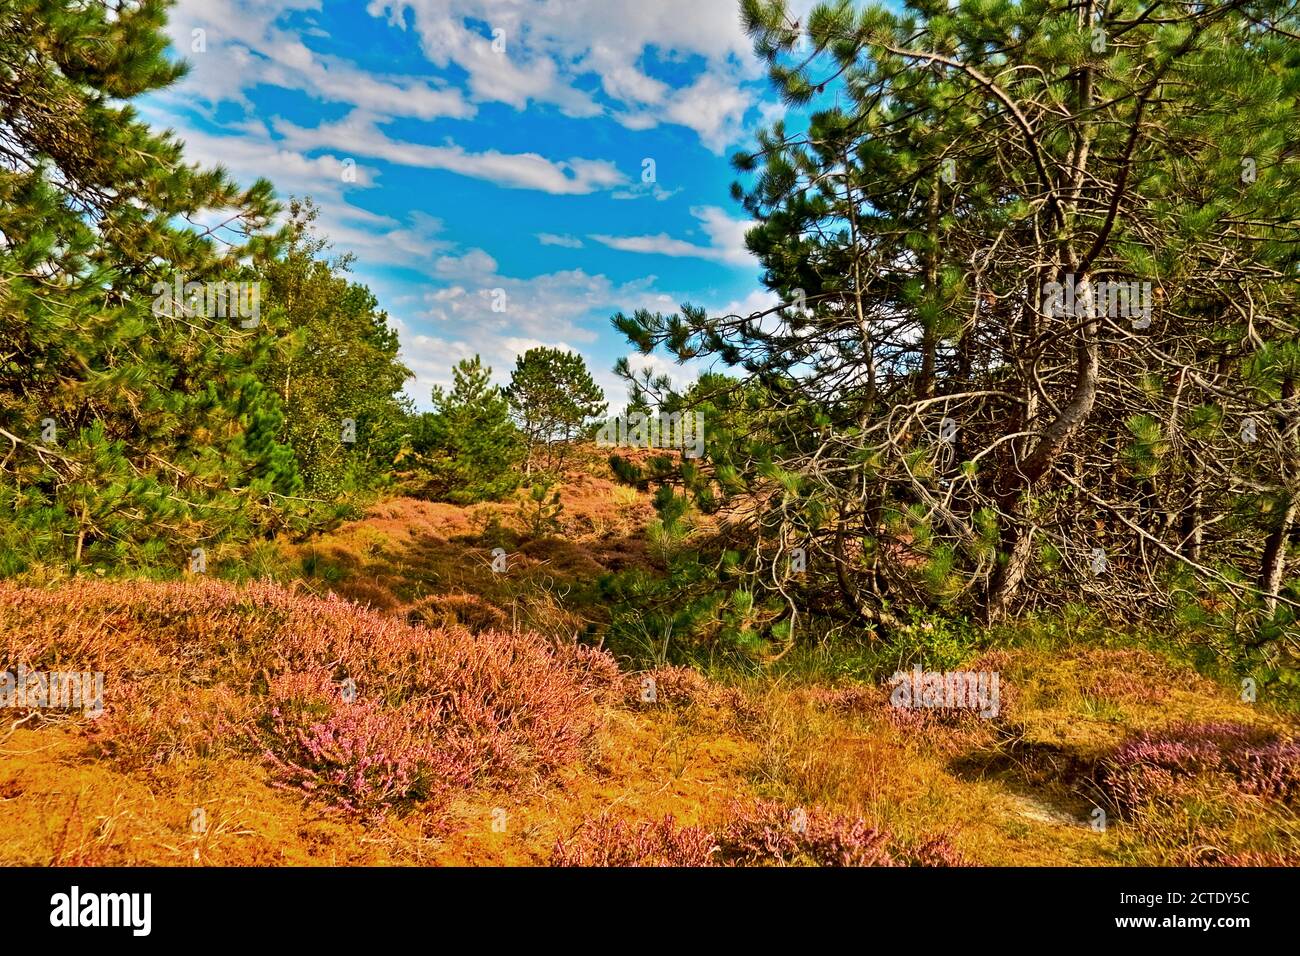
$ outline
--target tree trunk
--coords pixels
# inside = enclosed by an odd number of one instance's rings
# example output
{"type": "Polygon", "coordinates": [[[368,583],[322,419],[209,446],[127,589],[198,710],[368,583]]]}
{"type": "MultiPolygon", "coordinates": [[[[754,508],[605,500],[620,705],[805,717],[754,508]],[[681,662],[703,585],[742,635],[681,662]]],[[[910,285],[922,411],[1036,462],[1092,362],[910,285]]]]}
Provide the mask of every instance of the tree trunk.
{"type": "Polygon", "coordinates": [[[1258,586],[1264,592],[1264,602],[1266,610],[1271,614],[1275,611],[1277,603],[1276,597],[1284,579],[1287,544],[1291,528],[1295,520],[1298,506],[1297,499],[1292,496],[1266,540],[1261,561],[1261,568],[1258,586]]]}
{"type": "MultiPolygon", "coordinates": [[[[1293,430],[1291,418],[1284,410],[1276,416],[1283,447],[1281,473],[1286,495],[1285,505],[1266,539],[1261,560],[1258,586],[1264,593],[1264,607],[1271,614],[1276,610],[1277,595],[1285,576],[1288,540],[1300,506],[1295,491],[1295,479],[1300,467],[1300,436],[1293,430]]],[[[1288,376],[1282,382],[1280,396],[1284,404],[1294,400],[1296,393],[1295,380],[1288,376]]]]}
{"type": "Polygon", "coordinates": [[[1194,492],[1192,503],[1183,513],[1179,532],[1181,549],[1185,557],[1194,562],[1200,563],[1203,534],[1201,518],[1202,512],[1202,493],[1199,489],[1200,476],[1198,471],[1195,480],[1198,489],[1194,492]]]}
{"type": "Polygon", "coordinates": [[[1061,407],[1059,415],[1043,432],[1036,445],[1023,462],[1006,477],[1003,492],[999,495],[1007,521],[1004,531],[1006,561],[995,577],[986,602],[986,613],[991,619],[1005,616],[1025,576],[1031,552],[1032,536],[1019,528],[1015,518],[1023,514],[1028,496],[1050,468],[1071,436],[1089,417],[1095,402],[1100,366],[1099,321],[1087,281],[1080,280],[1079,286],[1086,290],[1082,298],[1082,319],[1077,335],[1075,387],[1069,401],[1061,407]]]}
{"type": "MultiPolygon", "coordinates": [[[[926,291],[933,301],[937,301],[939,280],[939,256],[938,252],[939,236],[940,190],[941,176],[936,172],[931,184],[931,190],[927,208],[927,235],[928,245],[926,261],[926,291]]],[[[925,321],[922,328],[921,363],[917,392],[919,398],[931,398],[934,392],[936,368],[937,337],[933,321],[925,321]]]]}

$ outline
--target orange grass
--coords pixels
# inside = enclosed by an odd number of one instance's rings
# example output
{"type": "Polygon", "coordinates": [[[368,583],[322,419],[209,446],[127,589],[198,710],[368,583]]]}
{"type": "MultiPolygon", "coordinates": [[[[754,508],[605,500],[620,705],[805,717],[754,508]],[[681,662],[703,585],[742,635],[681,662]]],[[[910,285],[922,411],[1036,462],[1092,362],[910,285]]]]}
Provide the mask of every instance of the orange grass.
{"type": "Polygon", "coordinates": [[[596,576],[628,567],[655,568],[643,529],[653,514],[648,495],[612,483],[603,457],[586,450],[567,463],[558,535],[529,539],[515,502],[459,507],[401,498],[380,503],[364,518],[301,545],[278,545],[280,585],[61,580],[45,589],[0,583],[0,663],[46,670],[104,670],[107,712],[96,721],[76,712],[0,710],[0,864],[473,864],[730,862],[751,865],[869,863],[1082,864],[1294,861],[1300,840],[1294,813],[1275,802],[1182,805],[1176,814],[1113,819],[1103,833],[1089,827],[1089,814],[1108,797],[1098,768],[1130,736],[1177,722],[1232,721],[1284,731],[1287,721],[1147,649],[1077,645],[1001,649],[966,665],[1000,672],[1004,707],[997,720],[894,711],[880,687],[791,685],[765,674],[726,687],[683,667],[622,674],[608,655],[575,642],[575,635],[598,634],[609,612],[592,598],[596,576]],[[490,568],[494,546],[509,554],[506,574],[490,568]],[[787,828],[807,816],[812,833],[787,828]],[[1188,858],[1188,846],[1215,848],[1188,858]]]}

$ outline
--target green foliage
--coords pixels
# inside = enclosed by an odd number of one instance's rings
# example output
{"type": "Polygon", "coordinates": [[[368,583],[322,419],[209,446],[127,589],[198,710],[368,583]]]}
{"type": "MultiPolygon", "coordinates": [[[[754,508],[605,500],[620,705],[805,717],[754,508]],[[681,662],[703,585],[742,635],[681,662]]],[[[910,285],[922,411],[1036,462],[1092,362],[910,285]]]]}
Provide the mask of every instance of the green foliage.
{"type": "Polygon", "coordinates": [[[175,283],[257,282],[251,262],[274,259],[286,236],[270,226],[278,209],[265,180],[241,190],[224,172],[189,165],[173,135],[151,131],[125,101],[166,87],[182,73],[164,54],[164,3],[153,0],[125,5],[21,0],[0,11],[0,130],[8,159],[0,173],[0,386],[0,436],[7,448],[0,462],[0,537],[22,543],[30,558],[42,561],[128,565],[155,560],[178,567],[194,545],[304,529],[315,515],[294,498],[301,487],[295,456],[282,440],[283,410],[263,377],[276,344],[275,322],[205,305],[170,301],[175,283]],[[218,209],[227,226],[213,234],[185,224],[218,209]]]}
{"type": "Polygon", "coordinates": [[[291,230],[285,252],[258,265],[264,280],[264,304],[275,311],[276,328],[282,332],[281,347],[265,368],[263,379],[277,391],[285,420],[277,437],[294,450],[306,495],[332,500],[386,480],[400,452],[410,410],[400,390],[412,373],[398,362],[399,340],[370,290],[347,279],[351,256],[330,261],[321,257],[328,243],[310,232],[318,211],[310,202],[290,202],[291,230]]]}
{"type": "Polygon", "coordinates": [[[561,530],[559,517],[563,510],[559,490],[551,479],[543,479],[534,483],[522,497],[516,513],[529,536],[535,540],[557,534],[561,530]]]}
{"type": "Polygon", "coordinates": [[[970,659],[978,644],[977,632],[967,620],[944,614],[928,614],[915,610],[909,621],[891,635],[890,660],[897,660],[899,670],[919,664],[925,669],[944,671],[958,668],[970,659]]]}
{"type": "Polygon", "coordinates": [[[1294,660],[1294,627],[1283,623],[1299,556],[1300,356],[1294,320],[1300,301],[1296,223],[1300,221],[1300,77],[1292,3],[1161,8],[1159,17],[1134,17],[1128,6],[985,2],[880,4],[818,3],[808,12],[781,0],[743,0],[740,15],[790,115],[775,120],[734,163],[741,177],[732,190],[754,222],[745,239],[777,304],[749,315],[715,314],[688,304],[672,315],[639,310],[611,321],[640,353],[713,363],[715,369],[679,395],[665,378],[619,366],[636,402],[707,415],[706,455],[674,476],[703,513],[739,510],[744,589],[787,598],[779,555],[801,541],[819,561],[791,602],[840,625],[900,633],[909,608],[996,620],[1029,605],[1059,606],[1080,596],[1116,609],[1174,612],[1183,571],[1227,589],[1224,636],[1261,631],[1275,658],[1294,660]],[[1105,540],[1111,573],[1093,574],[1086,556],[1105,540]],[[1049,303],[1049,288],[1079,292],[1066,314],[1049,303]]]}
{"type": "Polygon", "coordinates": [[[624,484],[639,488],[644,487],[645,479],[642,469],[636,463],[625,457],[617,454],[610,454],[608,462],[617,480],[624,484]]]}
{"type": "Polygon", "coordinates": [[[654,495],[658,518],[646,529],[652,552],[663,567],[652,574],[638,569],[608,576],[600,582],[599,600],[611,609],[613,617],[606,639],[611,651],[639,664],[728,662],[733,665],[761,660],[773,641],[789,638],[789,622],[780,603],[750,588],[735,552],[712,554],[699,548],[690,497],[677,493],[671,484],[663,483],[654,495]]]}
{"type": "Polygon", "coordinates": [[[433,389],[434,412],[425,415],[416,428],[412,443],[423,492],[436,499],[463,504],[486,500],[499,500],[511,494],[519,485],[518,465],[522,456],[522,439],[510,418],[507,400],[501,389],[491,384],[491,369],[483,365],[476,355],[472,360],[462,360],[453,371],[453,387],[449,392],[440,387],[433,389]]]}
{"type": "Polygon", "coordinates": [[[504,392],[514,419],[527,444],[526,471],[531,472],[538,449],[545,449],[544,467],[551,468],[557,463],[566,443],[583,433],[590,420],[603,415],[607,407],[602,391],[592,378],[583,358],[578,353],[547,347],[535,347],[518,357],[509,385],[504,392]]]}
{"type": "Polygon", "coordinates": [[[1134,415],[1126,423],[1126,427],[1135,440],[1128,445],[1124,452],[1130,473],[1140,478],[1152,478],[1158,473],[1161,459],[1168,453],[1169,445],[1164,436],[1161,424],[1149,415],[1134,415]]]}

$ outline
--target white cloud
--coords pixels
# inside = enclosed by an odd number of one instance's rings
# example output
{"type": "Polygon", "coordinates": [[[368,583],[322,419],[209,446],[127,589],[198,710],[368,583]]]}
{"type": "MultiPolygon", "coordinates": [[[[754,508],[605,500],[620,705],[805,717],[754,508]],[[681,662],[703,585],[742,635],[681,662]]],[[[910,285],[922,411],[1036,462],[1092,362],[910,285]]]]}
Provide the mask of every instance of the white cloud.
{"type": "Polygon", "coordinates": [[[581,355],[579,350],[563,342],[548,342],[537,339],[509,337],[502,341],[503,348],[512,352],[517,356],[536,348],[549,348],[581,355]]]}
{"type": "Polygon", "coordinates": [[[442,235],[442,221],[418,210],[410,212],[405,223],[352,205],[346,198],[349,191],[373,186],[379,173],[364,164],[345,165],[346,156],[328,155],[311,158],[272,139],[264,127],[252,122],[239,125],[240,135],[219,135],[185,123],[149,104],[139,106],[142,117],[155,126],[170,126],[185,143],[185,160],[207,166],[221,165],[239,182],[248,185],[258,178],[270,178],[281,198],[310,196],[320,209],[317,225],[339,251],[351,251],[364,259],[396,265],[423,265],[434,255],[451,248],[442,235]]]}
{"type": "Polygon", "coordinates": [[[395,305],[406,300],[405,285],[395,289],[391,282],[381,280],[371,285],[384,303],[395,303],[391,311],[402,343],[402,359],[417,375],[406,391],[419,404],[427,407],[432,386],[449,384],[452,367],[462,358],[480,354],[499,384],[507,382],[517,355],[541,345],[583,353],[594,376],[615,402],[626,402],[622,384],[611,374],[612,361],[594,360],[593,350],[603,336],[592,330],[614,312],[643,308],[660,311],[676,309],[675,298],[654,289],[655,276],[624,283],[576,269],[523,278],[500,274],[496,261],[482,250],[474,249],[434,259],[433,270],[439,287],[421,290],[414,301],[399,308],[395,305]]]}
{"type": "Polygon", "coordinates": [[[755,314],[764,312],[783,303],[781,298],[773,292],[765,288],[761,288],[751,292],[741,299],[737,300],[732,300],[721,306],[710,310],[710,315],[748,317],[755,314]]]}
{"type": "Polygon", "coordinates": [[[442,257],[434,261],[434,274],[448,285],[424,294],[424,311],[415,317],[434,323],[473,331],[479,342],[489,332],[497,342],[512,336],[551,342],[559,340],[590,344],[597,335],[582,323],[595,312],[630,308],[629,302],[652,303],[658,308],[672,307],[672,298],[651,292],[654,277],[618,284],[602,275],[592,275],[579,268],[524,278],[501,275],[491,257],[480,250],[471,250],[463,255],[442,257]]]}
{"type": "Polygon", "coordinates": [[[702,143],[715,153],[722,154],[729,144],[737,141],[743,133],[743,118],[755,100],[750,92],[740,86],[738,77],[717,72],[706,72],[698,77],[692,85],[673,92],[665,105],[664,114],[669,120],[692,129],[698,134],[702,143]]]}
{"type": "Polygon", "coordinates": [[[434,262],[434,272],[441,278],[482,283],[490,282],[497,274],[497,261],[481,249],[472,249],[462,255],[441,257],[434,262]]]}
{"type": "Polygon", "coordinates": [[[275,25],[285,13],[317,10],[321,0],[179,0],[169,17],[167,31],[177,52],[188,60],[192,71],[181,89],[166,95],[184,97],[183,102],[204,101],[212,105],[228,101],[249,106],[244,91],[263,84],[301,91],[321,101],[344,103],[393,115],[423,119],[472,117],[477,110],[456,87],[438,84],[427,78],[373,73],[337,57],[317,53],[306,46],[297,35],[275,25]],[[196,32],[200,30],[203,49],[198,49],[196,32]]]}
{"type": "Polygon", "coordinates": [[[471,343],[426,334],[415,329],[401,318],[390,314],[390,321],[398,333],[401,346],[398,359],[415,374],[407,383],[406,392],[419,407],[430,408],[432,391],[435,385],[446,387],[452,382],[451,370],[461,359],[472,358],[476,352],[471,343]]]}
{"type": "MultiPolygon", "coordinates": [[[[362,229],[340,220],[340,210],[332,206],[322,208],[320,227],[338,250],[350,252],[369,262],[383,262],[394,265],[421,266],[433,255],[449,248],[450,244],[442,235],[444,227],[442,221],[419,211],[410,212],[406,226],[384,227],[388,224],[398,225],[385,217],[380,218],[381,227],[377,229],[368,221],[362,229]]],[[[341,214],[350,219],[349,212],[356,208],[348,206],[341,214]]]]}
{"type": "Polygon", "coordinates": [[[610,194],[610,198],[617,200],[632,200],[651,197],[658,201],[664,201],[683,191],[683,186],[669,191],[655,182],[650,183],[638,182],[628,188],[617,190],[610,194]]]}
{"type": "Polygon", "coordinates": [[[533,102],[557,106],[566,115],[583,117],[606,113],[630,129],[647,129],[666,121],[693,129],[708,148],[720,154],[741,132],[745,112],[758,101],[753,83],[763,75],[733,4],[719,0],[523,0],[372,0],[367,9],[373,16],[384,16],[393,27],[406,30],[408,11],[429,62],[442,68],[454,64],[466,72],[470,96],[475,102],[498,101],[522,109],[533,102]],[[644,68],[649,53],[677,62],[698,54],[705,61],[697,81],[678,91],[644,68]],[[583,88],[594,78],[608,102],[603,107],[583,88]],[[495,52],[484,24],[504,38],[505,52],[495,52]]]}
{"type": "MultiPolygon", "coordinates": [[[[668,379],[671,390],[680,394],[686,391],[698,378],[705,369],[704,364],[693,360],[682,364],[656,353],[646,355],[639,352],[634,352],[626,356],[629,369],[635,378],[640,379],[647,370],[653,379],[665,375],[668,379]]],[[[621,411],[628,398],[622,398],[621,403],[616,406],[611,402],[612,411],[621,411]]],[[[626,383],[619,379],[620,389],[626,389],[626,383]]],[[[621,396],[625,393],[621,390],[615,393],[621,396]]],[[[650,400],[653,405],[655,395],[651,395],[650,400]]]]}
{"type": "MultiPolygon", "coordinates": [[[[449,383],[451,367],[460,359],[481,353],[502,381],[518,353],[539,344],[592,351],[609,338],[594,331],[613,311],[674,311],[681,298],[656,292],[654,276],[623,283],[579,268],[526,278],[505,275],[487,250],[456,248],[438,217],[415,211],[380,216],[348,201],[382,182],[384,162],[415,169],[438,169],[511,188],[564,196],[668,199],[681,191],[639,181],[607,160],[460,146],[439,126],[392,122],[475,119],[486,102],[580,118],[605,116],[634,131],[671,123],[693,131],[705,147],[719,154],[744,135],[744,117],[761,111],[762,69],[751,53],[731,0],[370,0],[367,12],[411,33],[431,67],[428,74],[366,69],[349,58],[349,36],[329,36],[313,19],[324,0],[177,0],[167,30],[193,68],[188,80],[149,99],[157,125],[174,125],[198,110],[212,125],[179,122],[188,160],[223,165],[243,182],[267,176],[281,195],[310,195],[322,209],[318,225],[340,250],[357,252],[366,281],[391,311],[407,363],[418,375],[409,393],[425,406],[433,383],[449,383]],[[317,126],[318,109],[288,113],[297,96],[275,101],[290,119],[262,122],[248,97],[259,84],[293,90],[334,106],[317,126]],[[656,62],[694,70],[683,87],[667,83],[656,62]],[[205,30],[206,52],[190,52],[193,29],[205,30]],[[395,277],[392,266],[414,269],[424,284],[395,277]],[[504,30],[505,52],[492,50],[492,30],[504,30]],[[506,312],[493,312],[496,288],[505,292],[506,312]],[[244,117],[232,120],[223,103],[244,106],[244,117]]],[[[716,206],[693,207],[694,229],[676,235],[636,235],[644,226],[601,225],[591,240],[615,249],[753,267],[742,240],[750,222],[733,218],[716,206]]],[[[584,249],[584,243],[562,219],[542,222],[537,242],[564,249],[584,249]]],[[[604,362],[587,360],[615,405],[623,393],[604,362]]]]}
{"type": "Polygon", "coordinates": [[[493,182],[506,188],[533,189],[557,195],[583,195],[624,184],[627,176],[607,161],[578,158],[555,162],[535,153],[504,153],[494,150],[471,152],[456,145],[435,146],[392,139],[379,128],[377,115],[354,111],[336,122],[307,129],[281,119],[274,121],[274,128],[288,146],[305,152],[323,148],[344,151],[413,168],[438,169],[493,182]]]}
{"type": "Polygon", "coordinates": [[[717,207],[692,207],[691,212],[700,222],[700,227],[708,237],[708,245],[703,245],[663,234],[632,236],[616,236],[594,233],[590,238],[609,247],[622,251],[678,257],[698,258],[733,265],[753,265],[753,257],[745,247],[744,240],[746,232],[753,224],[747,220],[732,219],[725,211],[717,207]]]}
{"type": "Polygon", "coordinates": [[[694,376],[684,376],[682,367],[655,353],[645,354],[634,352],[627,356],[627,360],[630,371],[638,376],[648,369],[653,377],[666,376],[672,381],[675,389],[694,380],[694,376]]]}
{"type": "MultiPolygon", "coordinates": [[[[446,77],[378,72],[306,45],[333,39],[311,19],[324,0],[178,0],[170,15],[168,31],[177,52],[189,61],[192,74],[180,88],[161,94],[168,101],[189,107],[236,103],[253,110],[246,92],[261,84],[299,91],[325,103],[343,103],[372,116],[467,120],[476,116],[479,103],[500,102],[521,111],[533,104],[551,105],[569,117],[609,116],[632,131],[673,123],[695,131],[704,146],[719,155],[744,137],[746,114],[763,103],[763,69],[742,29],[734,3],[717,0],[371,0],[365,10],[400,31],[412,28],[429,63],[446,77]],[[652,74],[654,60],[680,64],[696,56],[703,62],[692,80],[679,89],[652,74]],[[505,50],[494,49],[492,32],[500,30],[505,50]],[[194,31],[202,31],[203,50],[196,50],[194,31]],[[288,29],[284,17],[293,14],[297,29],[288,29]]],[[[794,0],[794,11],[801,14],[814,0],[794,0]]]]}
{"type": "Polygon", "coordinates": [[[725,261],[741,264],[749,264],[753,262],[752,255],[745,246],[745,238],[747,233],[754,225],[753,221],[746,219],[735,219],[728,215],[725,210],[711,206],[704,206],[691,208],[691,214],[701,221],[703,230],[709,236],[711,248],[724,250],[725,261]]]}
{"type": "Polygon", "coordinates": [[[579,249],[584,247],[583,241],[573,236],[542,232],[535,235],[539,243],[545,246],[555,246],[574,249],[579,249]]]}

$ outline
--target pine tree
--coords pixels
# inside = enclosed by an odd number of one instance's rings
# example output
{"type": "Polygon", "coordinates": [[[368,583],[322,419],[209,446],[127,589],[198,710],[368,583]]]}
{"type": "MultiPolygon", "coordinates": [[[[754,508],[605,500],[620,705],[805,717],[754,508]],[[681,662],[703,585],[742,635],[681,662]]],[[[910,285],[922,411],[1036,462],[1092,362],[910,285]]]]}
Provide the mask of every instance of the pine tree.
{"type": "Polygon", "coordinates": [[[267,430],[278,415],[276,396],[257,379],[274,343],[267,327],[188,302],[174,303],[159,293],[175,284],[253,281],[248,259],[271,254],[281,237],[270,225],[277,208],[265,180],[241,190],[223,171],[189,166],[175,137],[149,130],[126,101],[166,87],[185,72],[165,55],[165,2],[83,3],[70,0],[13,0],[0,9],[0,269],[0,439],[8,446],[0,461],[0,539],[33,543],[43,560],[118,561],[152,555],[177,567],[193,543],[262,533],[282,526],[292,508],[286,496],[297,487],[292,458],[267,430]],[[216,208],[230,217],[220,241],[184,223],[216,208]]]}
{"type": "Polygon", "coordinates": [[[1287,594],[1300,463],[1294,362],[1265,359],[1297,336],[1300,193],[1300,32],[1290,3],[1161,5],[1158,17],[1129,2],[906,3],[903,10],[823,2],[800,21],[781,0],[743,0],[742,18],[792,115],[773,124],[734,164],[746,179],[732,190],[755,220],[747,239],[781,305],[753,315],[620,313],[613,322],[641,352],[661,347],[680,359],[717,357],[770,403],[744,441],[710,445],[701,489],[739,488],[761,502],[752,567],[771,591],[789,593],[778,572],[795,543],[808,549],[809,575],[802,605],[821,606],[834,593],[848,619],[887,631],[900,605],[1004,615],[1026,604],[1087,598],[1120,607],[1186,607],[1186,574],[1246,604],[1300,606],[1287,594]],[[1108,575],[1092,572],[1089,554],[1109,550],[1108,575]],[[1238,437],[1246,419],[1259,420],[1259,440],[1238,437]]]}
{"type": "Polygon", "coordinates": [[[500,388],[491,384],[491,367],[485,367],[477,355],[471,360],[462,360],[453,370],[453,385],[450,392],[435,386],[432,397],[435,410],[429,417],[422,443],[416,450],[422,452],[432,479],[429,493],[440,499],[462,504],[486,500],[499,500],[514,491],[519,485],[518,465],[522,452],[520,436],[510,418],[507,400],[500,388]]]}
{"type": "Polygon", "coordinates": [[[557,462],[556,449],[562,455],[564,445],[582,432],[591,420],[604,414],[607,407],[603,392],[593,379],[582,357],[575,352],[538,346],[519,356],[505,393],[514,419],[527,443],[525,472],[531,474],[536,451],[541,447],[546,449],[545,466],[549,469],[557,462]]]}

